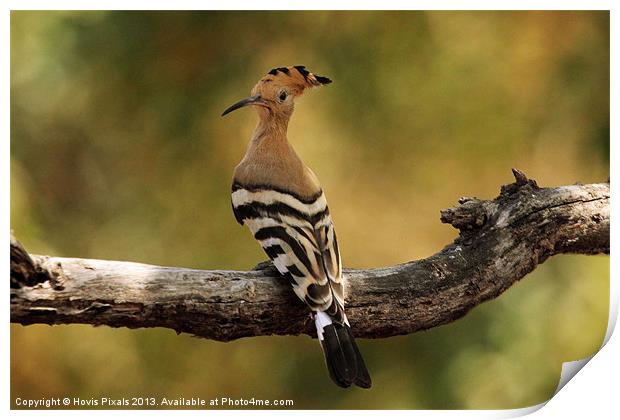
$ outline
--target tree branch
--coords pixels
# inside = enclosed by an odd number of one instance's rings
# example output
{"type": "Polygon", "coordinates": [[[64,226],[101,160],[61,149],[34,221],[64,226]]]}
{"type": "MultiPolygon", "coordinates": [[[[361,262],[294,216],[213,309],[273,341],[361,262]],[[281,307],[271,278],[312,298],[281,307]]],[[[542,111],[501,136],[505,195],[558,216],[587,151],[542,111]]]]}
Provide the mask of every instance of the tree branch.
{"type": "MultiPolygon", "coordinates": [[[[347,280],[347,314],[357,337],[377,338],[410,333],[456,320],[480,303],[496,297],[552,255],[563,253],[596,254],[609,252],[609,184],[572,185],[554,188],[540,188],[519,171],[513,170],[517,182],[502,187],[500,195],[493,200],[461,197],[459,206],[441,211],[441,220],[460,230],[460,235],[455,241],[433,256],[391,267],[363,270],[345,270],[347,280]]],[[[126,262],[30,255],[11,237],[11,322],[26,325],[38,323],[53,324],[77,323],[131,328],[164,327],[212,339],[225,341],[248,336],[268,335],[315,334],[309,311],[269,263],[250,271],[198,270],[157,266],[126,262]]]]}

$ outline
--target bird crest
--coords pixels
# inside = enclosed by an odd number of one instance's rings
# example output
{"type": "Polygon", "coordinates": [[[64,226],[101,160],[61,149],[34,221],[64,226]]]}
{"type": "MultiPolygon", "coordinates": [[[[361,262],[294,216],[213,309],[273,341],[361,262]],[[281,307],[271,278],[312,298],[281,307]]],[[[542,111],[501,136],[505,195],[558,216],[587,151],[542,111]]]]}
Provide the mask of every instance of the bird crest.
{"type": "Polygon", "coordinates": [[[295,66],[273,68],[259,81],[258,85],[264,85],[272,83],[282,86],[288,86],[296,89],[301,93],[304,89],[328,84],[333,82],[327,77],[316,75],[308,70],[302,65],[297,65],[295,66]]]}

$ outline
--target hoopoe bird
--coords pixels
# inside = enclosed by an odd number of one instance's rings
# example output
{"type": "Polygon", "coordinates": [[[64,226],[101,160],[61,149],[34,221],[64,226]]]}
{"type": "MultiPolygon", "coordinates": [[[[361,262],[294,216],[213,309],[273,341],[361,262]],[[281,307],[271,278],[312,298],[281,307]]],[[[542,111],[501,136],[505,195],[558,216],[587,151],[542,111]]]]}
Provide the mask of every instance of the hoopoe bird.
{"type": "Polygon", "coordinates": [[[313,74],[303,66],[274,68],[257,82],[251,92],[251,96],[234,104],[224,111],[223,116],[235,110],[250,105],[254,106],[259,116],[259,122],[253,133],[245,155],[234,171],[232,190],[232,205],[236,221],[248,227],[280,273],[288,280],[297,296],[313,310],[317,332],[330,376],[337,385],[347,388],[354,384],[363,388],[371,388],[371,379],[353,336],[344,309],[344,290],[341,260],[335,232],[324,193],[316,176],[301,160],[287,140],[287,126],[294,109],[294,102],[306,89],[331,83],[329,78],[313,74]]]}

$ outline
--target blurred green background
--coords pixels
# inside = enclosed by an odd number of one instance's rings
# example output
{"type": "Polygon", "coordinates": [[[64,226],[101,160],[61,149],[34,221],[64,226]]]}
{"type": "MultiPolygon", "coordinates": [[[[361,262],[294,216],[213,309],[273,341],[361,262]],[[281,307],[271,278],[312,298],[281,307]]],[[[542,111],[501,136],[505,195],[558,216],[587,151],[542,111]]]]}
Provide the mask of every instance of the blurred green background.
{"type": "MultiPolygon", "coordinates": [[[[266,258],[245,228],[236,225],[230,206],[231,172],[242,156],[258,117],[248,109],[220,119],[223,108],[248,95],[254,83],[272,67],[302,64],[335,82],[305,95],[298,102],[288,133],[294,147],[322,181],[338,231],[344,265],[351,267],[384,266],[428,256],[453,240],[458,232],[439,222],[439,210],[454,205],[459,196],[496,197],[501,184],[512,182],[511,167],[517,167],[544,186],[606,181],[609,171],[609,12],[13,12],[11,16],[11,227],[31,253],[122,260],[199,268],[247,269],[266,258]]],[[[307,337],[257,337],[222,344],[160,329],[134,330],[84,326],[11,326],[11,393],[13,398],[131,396],[293,398],[296,408],[517,408],[549,399],[557,384],[562,362],[584,357],[599,348],[607,325],[609,293],[609,257],[559,256],[551,259],[496,300],[480,305],[458,322],[408,336],[359,341],[375,382],[371,391],[337,388],[328,378],[318,343],[307,337]]]]}

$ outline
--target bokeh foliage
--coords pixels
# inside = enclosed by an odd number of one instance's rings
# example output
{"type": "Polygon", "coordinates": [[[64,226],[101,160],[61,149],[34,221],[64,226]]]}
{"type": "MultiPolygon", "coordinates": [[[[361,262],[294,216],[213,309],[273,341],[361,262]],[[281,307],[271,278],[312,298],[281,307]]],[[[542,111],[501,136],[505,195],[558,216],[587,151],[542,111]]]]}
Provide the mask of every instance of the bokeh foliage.
{"type": "MultiPolygon", "coordinates": [[[[609,12],[30,12],[20,11],[11,15],[11,227],[30,252],[206,268],[248,269],[265,256],[246,230],[235,223],[230,207],[230,178],[257,120],[252,111],[240,111],[225,118],[218,116],[225,107],[248,94],[255,81],[272,67],[301,64],[334,80],[333,85],[310,92],[298,101],[288,138],[323,182],[337,228],[345,266],[360,267],[389,265],[430,255],[454,238],[456,231],[439,223],[438,210],[453,205],[459,196],[495,197],[501,184],[511,182],[510,167],[517,167],[544,186],[607,180],[609,169],[609,12]]],[[[293,398],[296,408],[514,408],[539,403],[549,397],[556,387],[562,362],[587,356],[599,347],[607,325],[610,262],[607,257],[563,256],[553,258],[497,299],[480,306],[456,323],[404,337],[359,341],[375,381],[373,390],[341,390],[329,382],[318,344],[307,337],[258,337],[223,343],[197,339],[162,329],[134,330],[84,326],[11,326],[11,394],[25,398],[76,396],[148,396],[293,398]]]]}

